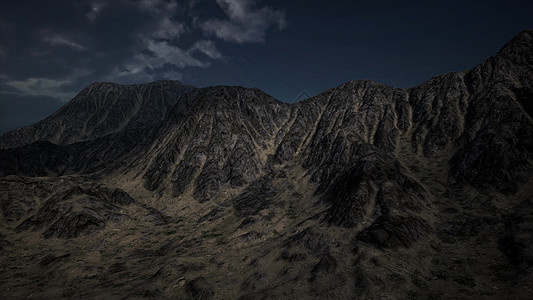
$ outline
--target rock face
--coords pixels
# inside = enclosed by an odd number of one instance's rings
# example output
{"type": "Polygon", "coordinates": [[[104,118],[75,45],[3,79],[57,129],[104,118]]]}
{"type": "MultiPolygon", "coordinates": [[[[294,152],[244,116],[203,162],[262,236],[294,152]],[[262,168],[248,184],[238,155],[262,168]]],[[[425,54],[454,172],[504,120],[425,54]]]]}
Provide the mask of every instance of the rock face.
{"type": "Polygon", "coordinates": [[[464,79],[467,83],[470,104],[467,108],[464,115],[465,120],[461,137],[462,142],[460,147],[452,159],[452,166],[451,173],[454,179],[465,181],[479,187],[491,187],[508,192],[516,190],[516,182],[522,181],[524,172],[530,169],[532,164],[533,136],[532,108],[533,90],[533,35],[532,31],[526,31],[517,36],[501,49],[498,54],[472,70],[465,75],[464,79]]]}
{"type": "Polygon", "coordinates": [[[267,153],[273,151],[272,138],[287,119],[288,104],[280,102],[256,89],[246,89],[238,87],[222,87],[216,87],[199,89],[184,96],[179,102],[187,103],[189,108],[185,110],[178,106],[173,109],[165,123],[155,133],[158,137],[144,160],[150,160],[143,177],[147,189],[153,190],[159,187],[163,181],[172,183],[172,195],[177,196],[183,193],[190,186],[194,186],[194,196],[202,202],[210,199],[223,186],[240,187],[252,181],[260,175],[265,167],[267,153]]]}
{"type": "Polygon", "coordinates": [[[54,237],[71,238],[86,234],[90,234],[102,229],[108,220],[120,221],[121,215],[119,209],[116,205],[128,205],[134,203],[134,200],[125,192],[119,189],[112,190],[105,187],[92,187],[87,189],[76,186],[61,190],[46,200],[36,214],[23,221],[16,229],[17,231],[30,230],[38,230],[45,229],[43,234],[45,238],[54,237]]]}
{"type": "MultiPolygon", "coordinates": [[[[533,139],[533,31],[521,32],[495,55],[471,70],[437,76],[418,86],[408,89],[395,88],[365,80],[351,81],[299,103],[283,103],[256,89],[222,86],[193,89],[176,82],[158,82],[146,85],[124,86],[109,84],[92,84],[56,114],[35,125],[2,136],[0,156],[0,201],[3,221],[15,230],[0,231],[2,251],[12,253],[18,237],[39,232],[48,248],[55,238],[88,242],[87,248],[70,246],[71,256],[39,252],[40,257],[63,258],[40,268],[74,261],[73,257],[98,249],[104,259],[114,255],[107,273],[98,273],[104,280],[99,283],[73,277],[72,286],[105,287],[107,283],[131,296],[171,298],[177,294],[199,299],[222,298],[283,298],[289,295],[301,298],[426,298],[527,297],[532,276],[530,225],[533,139]],[[89,112],[86,119],[75,117],[89,112]]],[[[49,269],[47,281],[54,282],[63,270],[49,269]]],[[[94,270],[94,259],[86,259],[83,270],[94,270]]],[[[88,291],[77,296],[95,296],[88,291]]]]}
{"type": "MultiPolygon", "coordinates": [[[[347,227],[355,227],[362,222],[376,219],[382,216],[388,216],[392,214],[404,213],[417,215],[429,202],[428,195],[423,186],[414,179],[406,174],[407,172],[398,161],[385,154],[369,152],[362,152],[362,159],[357,162],[355,166],[337,178],[328,189],[325,194],[325,198],[331,205],[325,217],[328,222],[335,225],[347,227]]],[[[428,229],[427,227],[419,231],[423,232],[428,229]]]]}
{"type": "Polygon", "coordinates": [[[147,84],[123,85],[103,82],[96,82],[86,87],[72,100],[51,116],[35,124],[6,133],[0,137],[0,149],[14,148],[26,145],[36,141],[47,141],[57,144],[64,145],[82,141],[90,140],[123,130],[133,129],[148,128],[161,122],[167,113],[176,103],[180,96],[194,89],[193,87],[177,81],[158,81],[147,84]]]}

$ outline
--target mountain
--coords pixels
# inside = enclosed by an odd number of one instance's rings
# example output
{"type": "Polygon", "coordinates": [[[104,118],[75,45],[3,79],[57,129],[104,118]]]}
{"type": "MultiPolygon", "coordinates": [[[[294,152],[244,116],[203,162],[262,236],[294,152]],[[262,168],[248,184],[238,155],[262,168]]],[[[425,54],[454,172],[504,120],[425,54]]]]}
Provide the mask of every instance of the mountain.
{"type": "MultiPolygon", "coordinates": [[[[257,89],[223,86],[189,89],[161,118],[141,119],[146,126],[131,128],[125,125],[88,138],[61,133],[64,142],[25,138],[24,146],[0,150],[1,270],[0,282],[4,298],[36,297],[225,299],[288,298],[495,298],[529,299],[533,272],[532,198],[533,128],[531,101],[533,94],[533,31],[522,31],[496,54],[473,69],[437,76],[414,88],[400,89],[365,80],[351,81],[314,97],[292,104],[281,102],[257,89]]],[[[75,100],[68,104],[73,111],[84,111],[75,100]]],[[[65,117],[65,123],[78,121],[65,117]]]]}
{"type": "Polygon", "coordinates": [[[103,82],[96,82],[86,87],[73,99],[55,113],[36,124],[17,129],[3,135],[0,139],[0,149],[13,148],[30,144],[36,141],[46,141],[63,145],[93,139],[123,130],[146,128],[150,127],[160,122],[168,111],[175,105],[180,96],[195,88],[177,81],[158,81],[147,84],[122,85],[103,82]]]}

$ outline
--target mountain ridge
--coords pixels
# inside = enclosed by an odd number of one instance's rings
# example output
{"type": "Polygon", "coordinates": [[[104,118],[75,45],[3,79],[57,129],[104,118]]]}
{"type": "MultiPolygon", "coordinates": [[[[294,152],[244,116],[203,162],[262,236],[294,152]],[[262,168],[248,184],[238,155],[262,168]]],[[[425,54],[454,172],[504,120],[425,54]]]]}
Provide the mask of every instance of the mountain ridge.
{"type": "Polygon", "coordinates": [[[108,297],[154,295],[163,298],[233,298],[252,299],[268,297],[332,298],[441,297],[528,298],[533,266],[532,222],[533,124],[527,106],[533,97],[532,31],[523,31],[494,56],[470,70],[440,75],[409,89],[396,88],[366,80],[350,81],[298,103],[284,103],[257,89],[223,86],[193,89],[183,94],[162,120],[146,127],[126,129],[83,141],[58,145],[43,140],[18,148],[0,150],[0,206],[2,214],[0,249],[8,254],[2,262],[2,284],[12,287],[5,295],[12,297],[24,295],[37,279],[45,286],[34,294],[41,296],[57,297],[66,293],[81,297],[96,297],[95,286],[108,297]],[[37,269],[44,274],[41,279],[23,277],[37,269]],[[69,288],[46,289],[60,280],[69,288]],[[20,278],[22,285],[12,284],[9,276],[20,278]]]}
{"type": "MultiPolygon", "coordinates": [[[[525,57],[527,59],[518,63],[523,64],[529,64],[533,63],[533,59],[527,54],[531,53],[527,50],[521,49],[524,47],[516,47],[517,44],[528,45],[531,49],[531,41],[533,34],[533,30],[527,29],[522,31],[507,43],[493,56],[488,59],[485,63],[491,60],[509,56],[517,55],[517,53],[514,53],[517,48],[524,50],[520,54],[519,52],[517,57],[521,58],[525,57]]],[[[125,87],[129,87],[140,88],[148,86],[152,86],[158,84],[175,84],[187,86],[187,85],[175,80],[160,80],[144,84],[127,84],[127,85],[109,82],[93,82],[80,91],[80,94],[87,90],[91,91],[92,89],[104,86],[125,87]]],[[[407,88],[399,88],[407,91],[415,89],[419,86],[440,78],[457,74],[467,73],[483,65],[483,62],[480,65],[468,70],[456,72],[451,72],[446,74],[436,75],[425,82],[415,86],[407,88]]],[[[388,86],[388,85],[364,79],[359,79],[346,82],[334,88],[325,91],[317,95],[301,101],[299,102],[305,102],[329,91],[340,87],[347,84],[362,82],[366,82],[379,85],[388,86]]],[[[0,140],[0,148],[11,147],[8,142],[0,140]],[[7,144],[7,146],[2,145],[7,144]]],[[[525,109],[528,114],[531,114],[531,108],[527,105],[528,109],[525,109]]],[[[216,88],[221,86],[206,87],[209,88],[216,88]]],[[[51,116],[61,112],[62,108],[57,112],[51,116]]],[[[72,100],[78,100],[78,95],[72,100]]],[[[38,124],[48,119],[48,118],[37,123],[38,124]]],[[[253,90],[258,88],[248,88],[253,90]]],[[[189,90],[193,87],[188,86],[189,90]]],[[[29,125],[28,128],[35,125],[29,125]]],[[[6,132],[5,137],[9,135],[6,132]]],[[[3,140],[7,140],[4,136],[3,140]]]]}

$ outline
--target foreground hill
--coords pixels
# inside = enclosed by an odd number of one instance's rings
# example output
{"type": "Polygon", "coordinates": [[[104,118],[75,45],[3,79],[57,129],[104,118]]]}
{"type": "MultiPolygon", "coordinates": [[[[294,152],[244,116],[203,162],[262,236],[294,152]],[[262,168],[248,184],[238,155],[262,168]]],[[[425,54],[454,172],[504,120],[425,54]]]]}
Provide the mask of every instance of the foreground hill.
{"type": "Polygon", "coordinates": [[[471,70],[437,76],[418,86],[406,90],[363,80],[352,81],[296,104],[283,103],[256,89],[220,86],[190,90],[180,98],[162,121],[129,130],[114,130],[79,143],[40,141],[16,148],[0,150],[1,251],[1,296],[16,298],[30,297],[219,299],[306,298],[509,298],[527,299],[532,291],[533,237],[530,228],[533,223],[532,186],[533,126],[531,104],[533,97],[533,32],[524,30],[495,55],[471,70]]]}

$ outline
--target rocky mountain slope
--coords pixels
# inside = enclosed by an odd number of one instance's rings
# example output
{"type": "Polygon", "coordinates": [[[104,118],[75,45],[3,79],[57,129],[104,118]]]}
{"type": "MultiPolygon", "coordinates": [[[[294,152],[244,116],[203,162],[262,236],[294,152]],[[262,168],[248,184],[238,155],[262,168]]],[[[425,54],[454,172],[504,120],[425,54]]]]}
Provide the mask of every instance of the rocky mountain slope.
{"type": "Polygon", "coordinates": [[[159,123],[176,103],[180,96],[195,88],[177,81],[158,81],[147,84],[122,85],[103,82],[96,82],[86,87],[73,99],[56,112],[47,118],[33,125],[9,132],[0,137],[0,149],[14,148],[30,144],[36,141],[47,141],[57,144],[64,145],[93,139],[123,130],[148,128],[159,123]]]}
{"type": "MultiPolygon", "coordinates": [[[[294,105],[281,102],[256,89],[220,86],[191,90],[180,97],[164,119],[139,117],[144,126],[122,125],[94,135],[89,139],[59,130],[58,140],[40,141],[16,148],[0,150],[0,200],[2,216],[0,241],[2,298],[34,297],[219,299],[294,298],[408,298],[412,299],[503,298],[527,299],[532,291],[532,180],[533,127],[531,104],[533,97],[533,31],[522,31],[495,55],[471,70],[437,76],[418,86],[406,90],[363,80],[352,81],[294,105]]],[[[144,107],[134,116],[144,116],[144,107]]],[[[75,99],[68,106],[76,107],[75,99]]]]}

